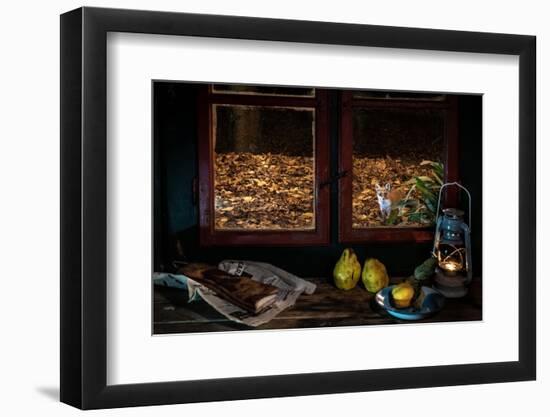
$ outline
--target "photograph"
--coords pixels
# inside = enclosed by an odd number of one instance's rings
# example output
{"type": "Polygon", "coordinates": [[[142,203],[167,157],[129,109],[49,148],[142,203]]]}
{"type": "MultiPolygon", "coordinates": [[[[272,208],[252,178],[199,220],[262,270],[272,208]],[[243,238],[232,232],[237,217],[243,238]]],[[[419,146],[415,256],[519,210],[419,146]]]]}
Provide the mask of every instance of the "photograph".
{"type": "Polygon", "coordinates": [[[483,320],[482,283],[482,95],[449,92],[349,89],[323,87],[189,82],[182,80],[152,80],[153,252],[152,287],[153,335],[256,330],[271,330],[472,321],[483,320]]]}

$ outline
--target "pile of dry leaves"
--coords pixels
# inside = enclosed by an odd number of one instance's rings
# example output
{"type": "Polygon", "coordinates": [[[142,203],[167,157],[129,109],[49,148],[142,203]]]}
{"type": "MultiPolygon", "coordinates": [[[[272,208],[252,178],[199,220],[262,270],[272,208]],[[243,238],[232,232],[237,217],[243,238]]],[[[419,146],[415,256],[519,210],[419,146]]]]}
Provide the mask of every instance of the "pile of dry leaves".
{"type": "MultiPolygon", "coordinates": [[[[227,230],[235,229],[262,230],[301,230],[314,228],[314,198],[313,194],[314,174],[313,158],[308,157],[266,153],[259,154],[230,152],[216,154],[215,205],[215,228],[227,230]]],[[[353,196],[352,223],[354,228],[384,226],[376,196],[375,183],[384,186],[387,182],[404,197],[411,187],[406,182],[416,176],[430,175],[430,167],[419,165],[416,161],[396,159],[387,156],[383,158],[355,157],[353,165],[353,196]]],[[[398,224],[400,226],[419,226],[419,223],[405,221],[398,224]]],[[[414,191],[409,197],[417,198],[414,191]]]]}
{"type": "Polygon", "coordinates": [[[252,229],[256,230],[309,229],[314,228],[313,193],[314,174],[313,157],[308,157],[266,153],[261,154],[229,152],[216,154],[215,205],[215,228],[220,229],[252,229]]]}

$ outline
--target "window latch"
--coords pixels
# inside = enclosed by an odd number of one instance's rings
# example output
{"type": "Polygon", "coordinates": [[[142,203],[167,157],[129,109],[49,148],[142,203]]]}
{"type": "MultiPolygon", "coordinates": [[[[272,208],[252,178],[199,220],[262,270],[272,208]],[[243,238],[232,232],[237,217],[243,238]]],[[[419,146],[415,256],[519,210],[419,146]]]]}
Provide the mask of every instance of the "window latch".
{"type": "Polygon", "coordinates": [[[348,171],[344,169],[344,171],[339,172],[334,175],[327,180],[321,183],[320,182],[319,188],[321,189],[336,182],[342,178],[346,177],[348,175],[348,171]]]}

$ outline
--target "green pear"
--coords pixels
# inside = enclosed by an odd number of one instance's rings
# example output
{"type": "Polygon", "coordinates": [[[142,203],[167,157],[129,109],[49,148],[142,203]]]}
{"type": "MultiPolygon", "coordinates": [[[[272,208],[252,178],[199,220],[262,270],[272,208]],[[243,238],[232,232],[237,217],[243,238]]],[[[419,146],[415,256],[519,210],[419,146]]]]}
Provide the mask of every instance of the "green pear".
{"type": "Polygon", "coordinates": [[[369,292],[375,293],[388,286],[389,284],[389,277],[386,269],[383,263],[376,259],[372,258],[366,260],[362,273],[362,280],[365,287],[369,292]]]}
{"type": "Polygon", "coordinates": [[[337,288],[345,290],[350,290],[356,286],[361,276],[361,266],[353,249],[345,249],[335,266],[333,272],[334,282],[337,288]]]}

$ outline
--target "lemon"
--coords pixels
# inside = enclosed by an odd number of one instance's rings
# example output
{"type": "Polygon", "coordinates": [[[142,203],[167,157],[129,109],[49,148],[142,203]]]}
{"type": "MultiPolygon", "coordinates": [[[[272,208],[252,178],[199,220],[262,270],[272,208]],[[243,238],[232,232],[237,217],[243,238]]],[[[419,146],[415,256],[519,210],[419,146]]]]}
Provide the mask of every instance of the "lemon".
{"type": "Polygon", "coordinates": [[[413,286],[408,282],[404,282],[393,287],[392,291],[392,295],[395,307],[400,308],[407,308],[410,304],[415,292],[413,286]]]}

